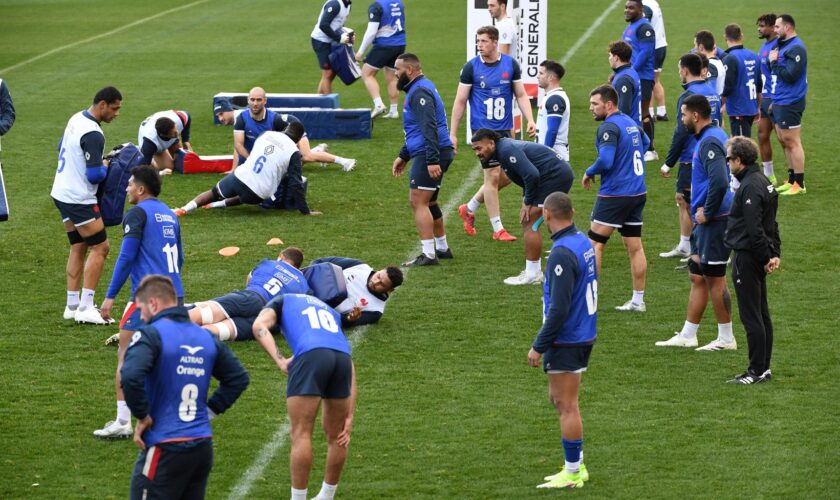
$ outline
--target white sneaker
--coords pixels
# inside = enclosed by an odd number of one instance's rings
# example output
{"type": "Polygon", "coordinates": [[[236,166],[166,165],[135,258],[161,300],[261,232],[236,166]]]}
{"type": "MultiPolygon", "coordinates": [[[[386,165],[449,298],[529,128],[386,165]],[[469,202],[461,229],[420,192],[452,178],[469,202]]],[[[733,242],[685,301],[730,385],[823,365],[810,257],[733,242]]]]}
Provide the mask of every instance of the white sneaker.
{"type": "Polygon", "coordinates": [[[663,252],[658,255],[662,258],[671,258],[675,257],[686,258],[689,256],[689,252],[681,249],[677,245],[673,249],[667,252],[663,252]]]}
{"type": "Polygon", "coordinates": [[[344,172],[349,172],[355,169],[356,164],[356,160],[354,159],[348,159],[343,163],[342,168],[344,172]]]}
{"type": "Polygon", "coordinates": [[[704,346],[697,348],[696,351],[712,351],[733,350],[737,350],[737,343],[735,339],[730,342],[724,342],[719,339],[716,339],[708,344],[704,346]]]}
{"type": "Polygon", "coordinates": [[[118,346],[119,344],[119,333],[116,333],[109,337],[103,343],[107,346],[113,345],[118,346]]]}
{"type": "Polygon", "coordinates": [[[655,346],[678,347],[696,347],[698,344],[696,337],[692,338],[686,338],[682,336],[679,332],[675,332],[675,334],[672,338],[665,341],[659,341],[655,342],[655,346]]]}
{"type": "Polygon", "coordinates": [[[312,150],[310,151],[317,152],[326,152],[328,149],[328,144],[324,143],[321,143],[310,149],[312,150]]]}
{"type": "Polygon", "coordinates": [[[78,309],[76,311],[74,317],[76,323],[84,324],[105,325],[109,325],[115,323],[113,318],[106,320],[102,318],[99,309],[92,307],[84,310],[78,309]]]}
{"type": "Polygon", "coordinates": [[[519,275],[506,278],[504,281],[505,284],[510,285],[532,285],[530,284],[538,285],[543,283],[544,279],[543,274],[539,274],[535,276],[528,275],[527,271],[523,270],[519,275]]]}
{"type": "Polygon", "coordinates": [[[644,160],[647,162],[655,161],[659,159],[659,157],[656,151],[650,150],[646,152],[644,156],[644,160]]]}
{"type": "Polygon", "coordinates": [[[111,439],[125,439],[133,437],[133,430],[130,422],[122,425],[116,420],[107,422],[103,428],[93,431],[93,435],[98,438],[111,439]]]}
{"type": "Polygon", "coordinates": [[[635,303],[631,300],[620,306],[616,306],[615,309],[619,311],[624,311],[645,312],[646,310],[646,306],[644,302],[640,304],[635,303]]]}
{"type": "Polygon", "coordinates": [[[66,320],[71,320],[75,318],[75,314],[77,309],[71,309],[67,306],[65,306],[65,309],[63,314],[63,318],[66,320]]]}
{"type": "Polygon", "coordinates": [[[688,255],[687,257],[681,258],[680,261],[682,263],[687,263],[689,261],[690,257],[688,255]]]}
{"type": "Polygon", "coordinates": [[[376,106],[371,112],[371,119],[373,119],[388,112],[388,108],[384,106],[376,106]]]}
{"type": "Polygon", "coordinates": [[[399,117],[399,115],[397,111],[392,111],[394,112],[390,112],[384,115],[383,118],[388,119],[398,119],[399,117]]]}

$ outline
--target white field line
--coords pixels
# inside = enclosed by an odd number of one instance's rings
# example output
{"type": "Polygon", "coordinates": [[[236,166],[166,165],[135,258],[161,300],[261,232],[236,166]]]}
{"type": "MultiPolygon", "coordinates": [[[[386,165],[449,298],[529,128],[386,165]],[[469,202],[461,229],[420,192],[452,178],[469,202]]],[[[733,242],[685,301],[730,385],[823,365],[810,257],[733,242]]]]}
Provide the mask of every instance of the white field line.
{"type": "MultiPolygon", "coordinates": [[[[262,449],[252,464],[245,472],[228,497],[229,500],[242,500],[247,496],[253,486],[254,480],[260,477],[277,452],[285,442],[288,436],[289,428],[288,422],[284,422],[262,449]]],[[[456,208],[478,178],[482,170],[476,165],[470,172],[464,181],[442,210],[445,217],[449,216],[456,208]]],[[[561,60],[562,65],[566,63],[601,24],[606,17],[618,4],[622,0],[615,0],[593,23],[567,52],[561,60]]],[[[350,343],[353,348],[364,340],[368,325],[355,329],[349,338],[350,343]]],[[[408,253],[406,259],[409,259],[421,251],[419,244],[408,253]]],[[[403,273],[407,275],[411,268],[407,268],[403,273]]]]}
{"type": "Polygon", "coordinates": [[[199,0],[189,4],[173,8],[139,20],[130,23],[101,34],[55,48],[8,67],[0,69],[0,74],[5,74],[11,71],[68,49],[107,37],[118,33],[163,16],[207,2],[209,0],[199,0]]]}

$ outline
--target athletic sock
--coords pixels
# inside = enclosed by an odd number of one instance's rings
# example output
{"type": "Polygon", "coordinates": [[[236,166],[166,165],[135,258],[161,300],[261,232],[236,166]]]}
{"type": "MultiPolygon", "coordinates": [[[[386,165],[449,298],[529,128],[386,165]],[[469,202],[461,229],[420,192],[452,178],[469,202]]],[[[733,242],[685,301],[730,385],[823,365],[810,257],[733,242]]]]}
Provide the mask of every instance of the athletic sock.
{"type": "Polygon", "coordinates": [[[429,258],[433,259],[436,257],[435,252],[435,239],[429,239],[427,240],[421,240],[421,244],[422,252],[425,255],[429,258]]]}
{"type": "Polygon", "coordinates": [[[763,169],[765,176],[769,177],[774,175],[774,172],[773,161],[769,161],[767,162],[762,162],[763,168],[763,169]]]}
{"type": "Polygon", "coordinates": [[[644,290],[641,291],[633,290],[633,293],[631,301],[636,304],[643,304],[644,302],[644,290]]]}
{"type": "Polygon", "coordinates": [[[446,235],[443,236],[434,238],[434,241],[436,249],[441,251],[445,251],[449,248],[448,245],[446,235]]]}
{"type": "Polygon", "coordinates": [[[334,162],[335,163],[341,166],[345,166],[347,161],[348,160],[344,158],[339,156],[336,156],[334,162]]]}
{"type": "Polygon", "coordinates": [[[659,116],[663,116],[667,115],[667,111],[666,106],[662,105],[661,106],[657,106],[656,110],[656,114],[659,116]]]}
{"type": "Polygon", "coordinates": [[[66,305],[69,309],[74,310],[78,308],[80,301],[80,291],[67,291],[67,300],[66,305]]]}
{"type": "Polygon", "coordinates": [[[683,327],[681,333],[680,331],[680,336],[687,339],[696,338],[697,332],[699,328],[699,324],[695,324],[690,322],[686,320],[683,327]]]}
{"type": "Polygon", "coordinates": [[[788,181],[791,185],[792,184],[795,182],[794,172],[792,169],[788,169],[788,181]]]}
{"type": "Polygon", "coordinates": [[[226,206],[226,200],[221,200],[219,201],[211,202],[211,203],[207,205],[211,208],[225,208],[226,206]]]}
{"type": "Polygon", "coordinates": [[[397,114],[398,112],[398,105],[396,104],[391,104],[390,107],[389,112],[392,114],[397,114]]]}
{"type": "Polygon", "coordinates": [[[643,127],[644,131],[648,136],[650,140],[650,145],[648,150],[653,150],[654,126],[654,118],[652,117],[648,120],[643,122],[643,127]]]}
{"type": "Polygon", "coordinates": [[[565,470],[569,473],[578,473],[580,469],[582,444],[583,439],[569,440],[562,438],[562,445],[564,450],[565,462],[565,470]]]}
{"type": "Polygon", "coordinates": [[[467,208],[470,213],[475,213],[480,207],[481,203],[474,197],[472,198],[471,198],[467,204],[467,208]]]}
{"type": "Polygon", "coordinates": [[[291,489],[291,500],[307,500],[308,489],[295,489],[293,486],[291,489]]]}
{"type": "Polygon", "coordinates": [[[130,420],[131,416],[129,408],[124,400],[117,400],[117,419],[120,425],[126,425],[130,420]]]}
{"type": "Polygon", "coordinates": [[[794,181],[799,184],[799,186],[804,188],[805,187],[804,182],[804,172],[802,173],[795,173],[794,176],[794,181]]]}
{"type": "Polygon", "coordinates": [[[196,209],[197,208],[197,204],[195,200],[192,200],[183,207],[183,209],[187,212],[189,212],[196,209]]]}
{"type": "Polygon", "coordinates": [[[504,227],[502,224],[500,216],[495,216],[497,217],[491,217],[490,220],[494,233],[504,229],[504,227]]]}
{"type": "Polygon", "coordinates": [[[384,107],[384,104],[382,99],[380,98],[382,97],[377,97],[373,100],[375,108],[384,107]]]}
{"type": "Polygon", "coordinates": [[[536,276],[540,275],[542,271],[541,268],[541,262],[539,259],[534,261],[526,260],[526,264],[525,268],[526,272],[526,275],[531,276],[536,276]]]}
{"type": "Polygon", "coordinates": [[[649,113],[651,116],[655,116],[655,110],[653,106],[650,106],[649,109],[649,113]]]}
{"type": "Polygon", "coordinates": [[[337,483],[336,485],[331,485],[325,482],[322,482],[321,490],[319,492],[316,498],[320,500],[333,500],[337,487],[337,483]]]}
{"type": "Polygon", "coordinates": [[[94,307],[94,298],[95,290],[83,288],[81,294],[81,299],[79,304],[78,309],[83,310],[94,307]]]}
{"type": "Polygon", "coordinates": [[[731,322],[727,323],[718,323],[718,338],[721,342],[730,343],[735,340],[733,335],[732,324],[731,322]]]}
{"type": "Polygon", "coordinates": [[[690,252],[690,235],[680,235],[680,241],[678,245],[678,250],[686,252],[690,252]]]}

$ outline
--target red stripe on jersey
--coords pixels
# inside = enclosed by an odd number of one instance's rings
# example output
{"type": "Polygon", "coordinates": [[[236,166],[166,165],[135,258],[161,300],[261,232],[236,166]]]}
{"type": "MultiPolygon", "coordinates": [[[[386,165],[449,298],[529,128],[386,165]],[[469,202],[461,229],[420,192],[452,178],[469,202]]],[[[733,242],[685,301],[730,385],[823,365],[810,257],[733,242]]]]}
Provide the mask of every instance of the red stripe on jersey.
{"type": "Polygon", "coordinates": [[[182,126],[186,127],[187,121],[187,115],[183,111],[173,110],[180,119],[182,123],[182,126]]]}
{"type": "Polygon", "coordinates": [[[125,324],[131,316],[136,310],[136,304],[133,302],[129,302],[126,306],[119,326],[120,330],[124,328],[125,324]]]}

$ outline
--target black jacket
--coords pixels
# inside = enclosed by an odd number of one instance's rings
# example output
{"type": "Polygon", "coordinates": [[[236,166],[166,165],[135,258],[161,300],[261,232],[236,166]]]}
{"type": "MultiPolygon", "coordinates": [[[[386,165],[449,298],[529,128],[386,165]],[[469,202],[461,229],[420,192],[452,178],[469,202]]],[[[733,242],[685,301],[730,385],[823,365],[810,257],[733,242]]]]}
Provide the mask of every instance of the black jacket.
{"type": "Polygon", "coordinates": [[[766,264],[771,258],[780,256],[781,245],[776,216],[778,204],[778,194],[768,180],[760,171],[758,165],[749,165],[735,177],[742,183],[735,193],[725,234],[725,245],[735,251],[750,252],[759,263],[766,264]]]}

